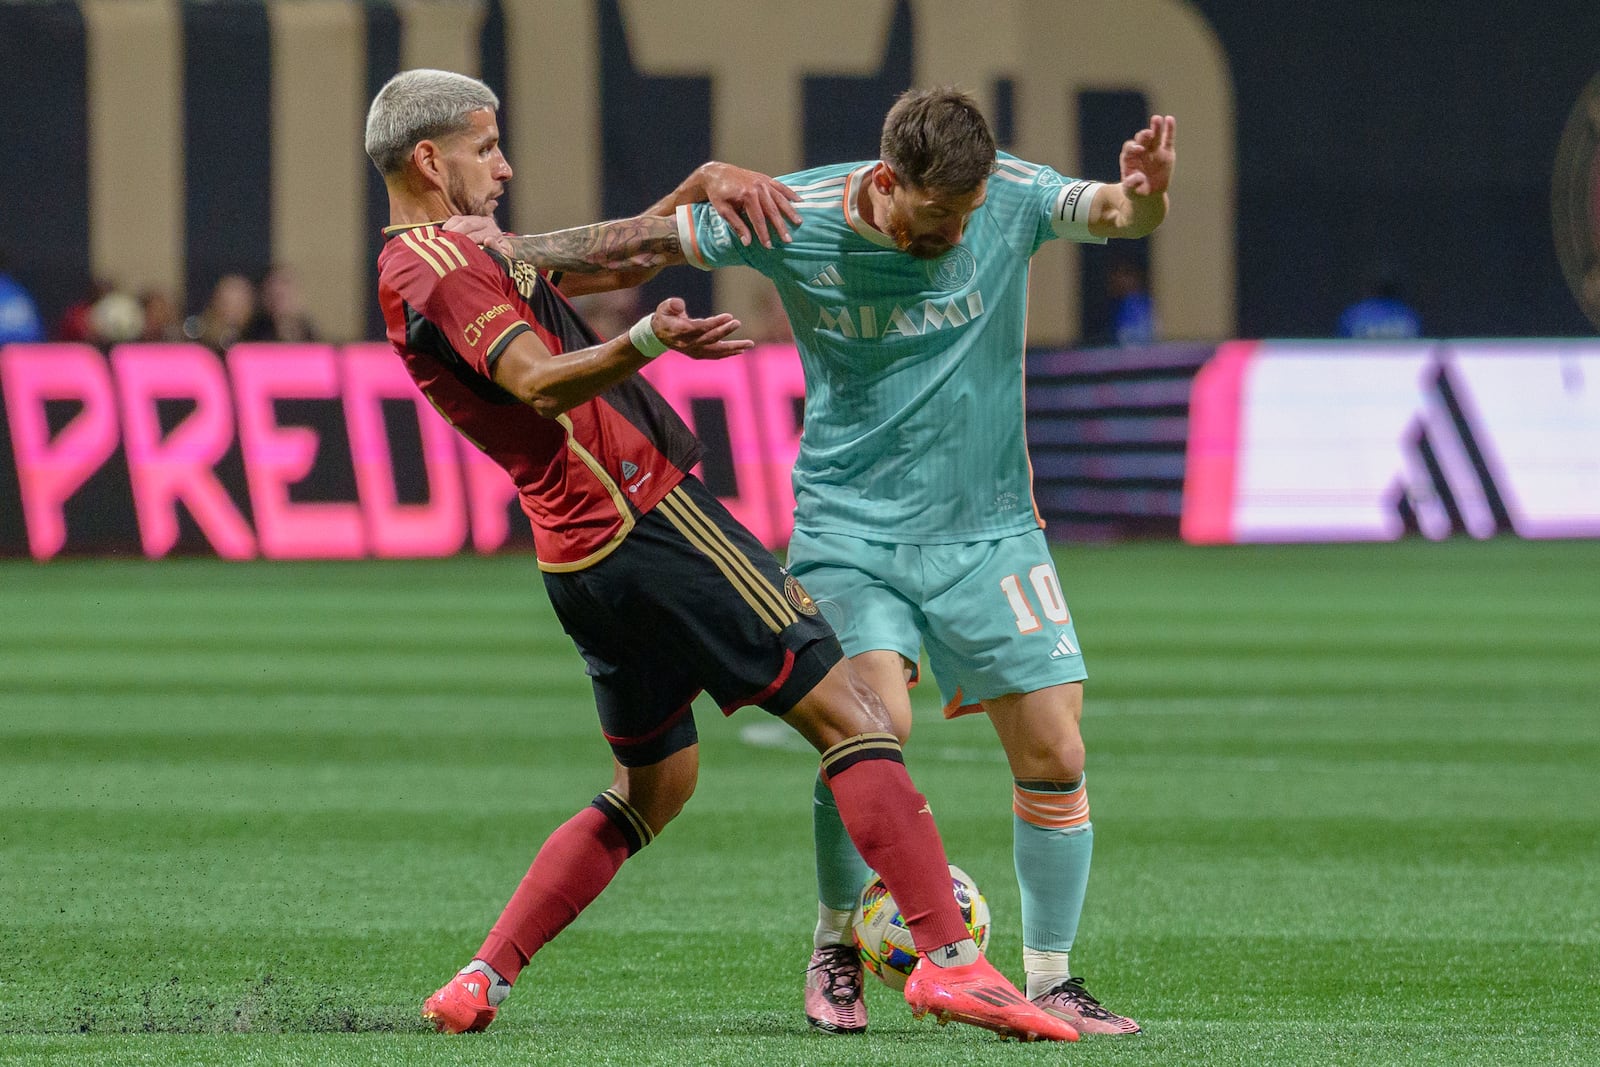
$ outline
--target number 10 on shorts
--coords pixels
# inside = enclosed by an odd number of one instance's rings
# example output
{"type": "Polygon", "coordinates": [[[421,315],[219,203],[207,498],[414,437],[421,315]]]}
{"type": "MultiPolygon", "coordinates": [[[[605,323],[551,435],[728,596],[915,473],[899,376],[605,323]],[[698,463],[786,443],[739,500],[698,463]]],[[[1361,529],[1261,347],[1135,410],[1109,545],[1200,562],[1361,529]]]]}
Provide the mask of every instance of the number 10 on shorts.
{"type": "MultiPolygon", "coordinates": [[[[1029,582],[1046,619],[1055,624],[1070,624],[1070,615],[1055,572],[1048,562],[1033,568],[1028,575],[1029,582]]],[[[1000,586],[1015,617],[1019,633],[1030,633],[1041,629],[1040,621],[1018,575],[1012,573],[1001,580],[1000,586]]]]}

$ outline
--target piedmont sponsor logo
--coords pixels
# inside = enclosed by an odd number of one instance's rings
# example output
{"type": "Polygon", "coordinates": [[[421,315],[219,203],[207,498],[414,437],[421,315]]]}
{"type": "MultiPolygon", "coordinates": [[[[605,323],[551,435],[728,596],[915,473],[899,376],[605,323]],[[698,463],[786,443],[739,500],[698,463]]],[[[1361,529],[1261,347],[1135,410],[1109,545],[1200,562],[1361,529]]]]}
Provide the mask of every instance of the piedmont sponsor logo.
{"type": "Polygon", "coordinates": [[[985,313],[981,291],[975,290],[963,297],[946,300],[925,300],[908,309],[895,305],[888,309],[873,305],[861,305],[853,309],[843,306],[819,308],[819,318],[815,328],[817,332],[834,334],[847,339],[886,339],[897,335],[914,337],[944,329],[964,326],[985,313]]]}
{"type": "Polygon", "coordinates": [[[465,326],[463,330],[463,336],[467,344],[475,348],[483,336],[489,323],[500,316],[512,310],[511,305],[507,303],[496,306],[481,314],[465,326]]]}

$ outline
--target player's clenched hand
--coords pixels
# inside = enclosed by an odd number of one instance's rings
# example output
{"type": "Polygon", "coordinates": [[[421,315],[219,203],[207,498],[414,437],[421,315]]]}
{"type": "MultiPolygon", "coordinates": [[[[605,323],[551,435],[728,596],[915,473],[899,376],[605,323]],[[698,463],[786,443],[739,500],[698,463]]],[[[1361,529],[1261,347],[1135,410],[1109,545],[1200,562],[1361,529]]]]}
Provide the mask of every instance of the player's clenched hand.
{"type": "Polygon", "coordinates": [[[764,174],[719,162],[709,162],[700,168],[703,186],[708,201],[745,245],[750,243],[752,232],[764,247],[772,248],[771,234],[774,230],[783,242],[792,240],[786,221],[799,226],[802,218],[792,204],[800,196],[782,183],[764,174]]]}
{"type": "Polygon", "coordinates": [[[660,341],[690,358],[706,360],[726,358],[752,348],[755,342],[745,339],[733,339],[729,336],[740,327],[741,322],[728,313],[705,318],[693,318],[688,315],[684,301],[675,297],[663,301],[652,314],[651,327],[660,341]]]}
{"type": "Polygon", "coordinates": [[[1176,121],[1174,117],[1156,115],[1151,118],[1150,125],[1123,144],[1120,156],[1121,183],[1127,194],[1139,196],[1158,196],[1168,191],[1175,165],[1175,141],[1176,121]]]}
{"type": "Polygon", "coordinates": [[[456,215],[447,220],[443,227],[446,231],[462,233],[478,245],[491,248],[509,258],[512,254],[509,237],[503,233],[498,225],[491,216],[470,215],[466,216],[456,215]]]}

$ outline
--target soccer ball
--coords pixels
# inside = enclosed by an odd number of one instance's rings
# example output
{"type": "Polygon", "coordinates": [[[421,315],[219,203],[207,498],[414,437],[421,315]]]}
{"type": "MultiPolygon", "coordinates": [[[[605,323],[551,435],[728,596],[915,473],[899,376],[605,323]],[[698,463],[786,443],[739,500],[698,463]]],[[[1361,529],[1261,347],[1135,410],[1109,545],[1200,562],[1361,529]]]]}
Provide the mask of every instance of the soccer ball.
{"type": "MultiPolygon", "coordinates": [[[[899,908],[881,877],[874,875],[863,888],[852,921],[853,933],[864,967],[896,991],[902,991],[917,961],[917,954],[911,932],[902,918],[899,908]]],[[[988,944],[991,921],[988,905],[975,883],[964,871],[952,864],[949,868],[953,891],[965,924],[982,953],[988,944]]]]}

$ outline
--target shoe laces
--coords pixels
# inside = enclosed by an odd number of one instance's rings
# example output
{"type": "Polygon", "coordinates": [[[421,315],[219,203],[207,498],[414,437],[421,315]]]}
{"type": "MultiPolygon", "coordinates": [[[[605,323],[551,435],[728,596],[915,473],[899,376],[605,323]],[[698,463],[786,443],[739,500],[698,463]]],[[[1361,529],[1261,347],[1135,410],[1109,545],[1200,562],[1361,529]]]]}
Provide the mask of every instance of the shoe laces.
{"type": "Polygon", "coordinates": [[[1071,977],[1053,986],[1039,1000],[1058,999],[1067,1000],[1082,1017],[1100,1020],[1115,1020],[1120,1018],[1102,1006],[1096,998],[1088,992],[1081,977],[1071,977]]]}
{"type": "Polygon", "coordinates": [[[860,999],[862,971],[858,952],[849,946],[837,945],[817,949],[808,970],[818,973],[823,994],[831,1002],[841,1005],[849,1005],[860,999]]]}

